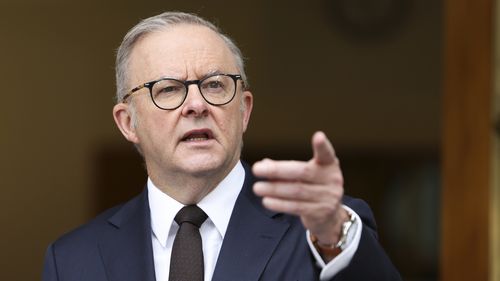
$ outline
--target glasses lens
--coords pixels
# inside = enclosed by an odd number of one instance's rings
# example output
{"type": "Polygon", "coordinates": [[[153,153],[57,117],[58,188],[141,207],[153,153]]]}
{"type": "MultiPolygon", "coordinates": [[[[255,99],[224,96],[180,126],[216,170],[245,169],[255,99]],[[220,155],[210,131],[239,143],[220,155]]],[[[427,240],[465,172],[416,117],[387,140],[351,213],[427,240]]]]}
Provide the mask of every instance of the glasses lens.
{"type": "Polygon", "coordinates": [[[235,82],[231,77],[224,75],[216,75],[204,79],[200,85],[201,92],[207,101],[213,104],[218,105],[224,104],[229,102],[233,98],[235,91],[236,86],[235,82]]]}
{"type": "Polygon", "coordinates": [[[183,83],[172,79],[165,79],[159,81],[153,85],[152,92],[151,90],[153,99],[157,106],[166,109],[170,109],[175,108],[181,105],[185,97],[186,93],[186,89],[183,83]]]}

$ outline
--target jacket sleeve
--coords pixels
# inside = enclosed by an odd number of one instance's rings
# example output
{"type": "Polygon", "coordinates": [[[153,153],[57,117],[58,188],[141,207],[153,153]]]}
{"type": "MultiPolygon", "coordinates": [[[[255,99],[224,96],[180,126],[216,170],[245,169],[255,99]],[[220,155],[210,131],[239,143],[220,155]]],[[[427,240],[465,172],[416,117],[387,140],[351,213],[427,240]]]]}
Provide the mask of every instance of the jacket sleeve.
{"type": "Polygon", "coordinates": [[[338,273],[331,281],[349,280],[396,281],[402,280],[398,271],[394,266],[378,241],[377,226],[372,212],[368,205],[363,200],[346,197],[343,203],[351,208],[361,217],[362,223],[362,232],[358,248],[349,265],[338,273]]]}
{"type": "Polygon", "coordinates": [[[53,249],[53,245],[50,245],[47,250],[45,256],[44,267],[43,265],[42,281],[58,281],[57,270],[55,261],[55,257],[53,249]]]}

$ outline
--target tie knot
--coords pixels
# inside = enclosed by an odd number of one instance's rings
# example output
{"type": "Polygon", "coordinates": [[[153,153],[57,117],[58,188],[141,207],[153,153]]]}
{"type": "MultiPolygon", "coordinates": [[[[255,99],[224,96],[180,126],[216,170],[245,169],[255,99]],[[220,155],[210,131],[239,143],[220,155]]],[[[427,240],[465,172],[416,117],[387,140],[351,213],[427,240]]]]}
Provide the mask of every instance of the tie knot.
{"type": "Polygon", "coordinates": [[[177,214],[174,219],[179,226],[183,223],[186,222],[190,223],[194,225],[199,228],[203,222],[207,219],[207,216],[204,211],[200,209],[197,205],[190,205],[183,207],[177,214]]]}

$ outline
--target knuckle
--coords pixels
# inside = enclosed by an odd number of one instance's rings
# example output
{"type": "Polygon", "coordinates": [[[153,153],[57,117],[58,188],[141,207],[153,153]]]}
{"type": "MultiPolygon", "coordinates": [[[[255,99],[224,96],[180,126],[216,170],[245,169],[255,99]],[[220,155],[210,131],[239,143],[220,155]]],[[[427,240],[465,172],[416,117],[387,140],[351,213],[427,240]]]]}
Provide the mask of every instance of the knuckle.
{"type": "Polygon", "coordinates": [[[290,207],[293,211],[295,213],[302,213],[304,212],[304,208],[303,204],[299,203],[300,202],[292,201],[294,202],[290,202],[290,207]]]}
{"type": "Polygon", "coordinates": [[[307,165],[303,165],[301,170],[300,172],[301,178],[305,179],[308,181],[314,179],[314,167],[311,165],[305,164],[307,165]]]}
{"type": "Polygon", "coordinates": [[[295,195],[297,198],[304,199],[308,199],[310,198],[313,191],[314,191],[309,185],[302,183],[297,183],[295,187],[295,195]]]}
{"type": "Polygon", "coordinates": [[[338,202],[342,196],[342,190],[334,187],[329,187],[331,188],[324,189],[322,195],[324,198],[328,198],[328,200],[330,203],[334,202],[338,202]]]}
{"type": "Polygon", "coordinates": [[[334,180],[335,183],[341,186],[345,185],[344,184],[344,180],[342,174],[340,174],[336,176],[334,180]]]}
{"type": "Polygon", "coordinates": [[[326,173],[325,177],[327,182],[335,182],[336,178],[335,173],[331,172],[327,172],[329,173],[326,173]]]}
{"type": "Polygon", "coordinates": [[[342,173],[339,171],[334,171],[336,172],[331,172],[327,174],[327,180],[328,182],[333,183],[337,185],[341,185],[341,187],[344,183],[344,181],[342,173]]]}
{"type": "Polygon", "coordinates": [[[335,200],[336,196],[336,194],[333,188],[328,188],[322,192],[322,197],[326,199],[330,203],[335,200]]]}
{"type": "Polygon", "coordinates": [[[324,210],[328,213],[332,213],[335,212],[337,208],[336,207],[337,203],[336,205],[335,202],[331,202],[331,204],[326,204],[324,209],[326,209],[324,210]]]}
{"type": "Polygon", "coordinates": [[[324,202],[326,203],[322,204],[322,213],[327,214],[332,214],[336,212],[338,210],[339,202],[336,198],[333,199],[328,202],[324,202]]]}
{"type": "Polygon", "coordinates": [[[289,195],[294,198],[298,198],[302,197],[303,193],[300,187],[301,186],[296,185],[292,185],[288,187],[289,195]]]}
{"type": "Polygon", "coordinates": [[[276,173],[277,169],[276,163],[275,162],[271,160],[267,160],[268,162],[267,166],[268,170],[268,172],[272,174],[276,173]]]}

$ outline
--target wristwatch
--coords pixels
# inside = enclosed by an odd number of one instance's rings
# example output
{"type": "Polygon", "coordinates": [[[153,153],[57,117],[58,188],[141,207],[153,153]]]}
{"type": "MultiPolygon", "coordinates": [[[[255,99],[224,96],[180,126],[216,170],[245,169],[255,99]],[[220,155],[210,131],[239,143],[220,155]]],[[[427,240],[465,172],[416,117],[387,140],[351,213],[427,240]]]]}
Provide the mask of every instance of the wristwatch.
{"type": "Polygon", "coordinates": [[[355,225],[356,217],[354,213],[348,212],[349,216],[349,220],[343,223],[339,241],[335,244],[323,244],[318,241],[317,237],[311,234],[311,240],[313,244],[320,253],[323,258],[328,260],[332,259],[342,252],[347,246],[352,238],[353,234],[352,233],[355,228],[352,226],[355,225]]]}
{"type": "Polygon", "coordinates": [[[334,246],[343,250],[347,247],[350,236],[350,230],[352,229],[356,219],[356,217],[354,213],[348,212],[349,214],[349,220],[343,223],[342,226],[342,230],[340,239],[338,243],[334,246]]]}

